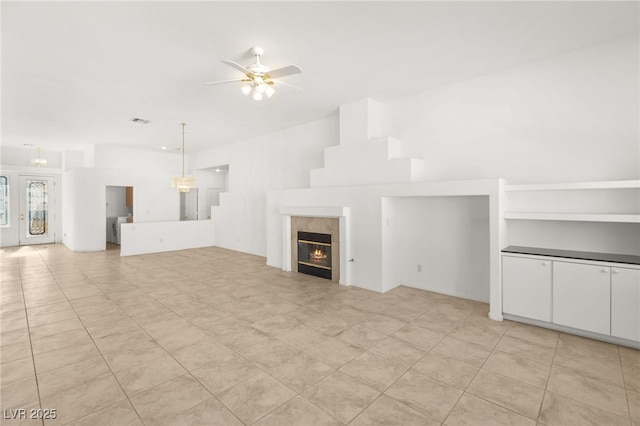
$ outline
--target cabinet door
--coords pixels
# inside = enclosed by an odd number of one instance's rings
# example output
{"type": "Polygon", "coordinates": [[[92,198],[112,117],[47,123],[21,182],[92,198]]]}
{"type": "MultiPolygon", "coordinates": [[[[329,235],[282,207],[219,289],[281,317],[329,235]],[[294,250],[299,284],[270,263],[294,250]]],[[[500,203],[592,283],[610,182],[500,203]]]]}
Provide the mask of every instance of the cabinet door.
{"type": "Polygon", "coordinates": [[[637,341],[640,341],[640,270],[613,267],[611,279],[611,334],[614,336],[637,341]]]}
{"type": "Polygon", "coordinates": [[[125,190],[125,203],[126,207],[133,207],[133,187],[126,187],[125,190]]]}
{"type": "Polygon", "coordinates": [[[553,323],[603,334],[609,335],[611,330],[610,287],[611,268],[593,265],[553,261],[553,323]]]}
{"type": "Polygon", "coordinates": [[[528,318],[551,322],[551,262],[543,259],[538,259],[503,256],[502,263],[503,312],[528,318]]]}

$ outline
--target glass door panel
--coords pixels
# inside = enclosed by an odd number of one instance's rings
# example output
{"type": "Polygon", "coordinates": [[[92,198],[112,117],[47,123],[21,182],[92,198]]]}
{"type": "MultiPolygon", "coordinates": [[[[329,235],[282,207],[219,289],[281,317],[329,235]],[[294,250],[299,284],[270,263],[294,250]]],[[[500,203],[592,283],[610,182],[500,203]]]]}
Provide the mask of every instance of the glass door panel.
{"type": "Polygon", "coordinates": [[[54,234],[53,217],[51,213],[53,212],[53,177],[46,177],[21,176],[20,181],[21,186],[20,191],[23,196],[20,203],[20,245],[50,243],[54,242],[54,234]]]}

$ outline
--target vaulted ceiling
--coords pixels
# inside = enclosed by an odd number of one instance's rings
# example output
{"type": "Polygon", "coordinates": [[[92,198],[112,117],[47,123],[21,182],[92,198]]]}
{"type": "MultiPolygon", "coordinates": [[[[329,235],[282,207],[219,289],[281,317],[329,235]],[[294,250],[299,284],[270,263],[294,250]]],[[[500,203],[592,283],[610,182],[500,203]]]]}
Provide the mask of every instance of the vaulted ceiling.
{"type": "Polygon", "coordinates": [[[185,2],[20,2],[2,1],[2,145],[15,146],[33,144],[56,150],[84,144],[108,144],[147,149],[176,148],[181,142],[181,122],[187,122],[188,150],[192,152],[247,139],[332,115],[341,104],[366,97],[384,101],[502,70],[582,47],[638,32],[638,2],[414,2],[185,2]],[[261,61],[273,69],[294,63],[304,72],[282,80],[304,88],[303,92],[277,84],[275,96],[258,102],[242,95],[239,84],[207,86],[203,82],[243,77],[240,73],[219,61],[226,58],[247,66],[254,61],[248,50],[254,45],[266,49],[261,61]],[[134,117],[149,120],[148,124],[133,123],[134,117]]]}

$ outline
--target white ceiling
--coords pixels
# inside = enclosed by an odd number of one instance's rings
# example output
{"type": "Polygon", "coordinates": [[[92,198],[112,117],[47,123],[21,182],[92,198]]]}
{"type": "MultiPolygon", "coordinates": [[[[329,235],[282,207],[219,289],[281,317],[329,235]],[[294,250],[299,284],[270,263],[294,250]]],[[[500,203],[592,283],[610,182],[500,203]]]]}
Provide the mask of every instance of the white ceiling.
{"type": "Polygon", "coordinates": [[[187,122],[187,152],[194,152],[287,128],[334,114],[341,104],[366,97],[384,101],[527,63],[541,58],[638,32],[638,2],[625,2],[183,2],[2,2],[2,144],[9,146],[32,144],[52,149],[70,148],[77,144],[112,144],[146,149],[175,148],[181,144],[181,122],[187,122]],[[266,49],[262,61],[273,69],[293,63],[301,67],[304,73],[282,79],[305,89],[301,92],[281,85],[272,99],[257,102],[241,94],[238,85],[204,86],[205,81],[239,78],[243,75],[219,61],[228,59],[247,65],[253,62],[248,48],[258,45],[266,49]],[[137,117],[150,120],[149,124],[135,124],[131,120],[137,117]]]}

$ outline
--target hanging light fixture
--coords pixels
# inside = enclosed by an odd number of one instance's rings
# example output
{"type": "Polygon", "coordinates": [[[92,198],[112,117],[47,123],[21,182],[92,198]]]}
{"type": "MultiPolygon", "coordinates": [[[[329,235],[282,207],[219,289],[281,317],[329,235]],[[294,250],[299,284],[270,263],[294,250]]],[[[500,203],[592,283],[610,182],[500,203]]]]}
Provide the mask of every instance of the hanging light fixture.
{"type": "Polygon", "coordinates": [[[174,177],[172,180],[172,187],[177,188],[179,192],[188,192],[196,187],[195,184],[195,179],[190,177],[185,177],[185,150],[184,139],[185,129],[186,123],[181,123],[182,127],[182,177],[174,177]]]}
{"type": "Polygon", "coordinates": [[[40,157],[40,153],[41,147],[36,147],[37,157],[32,159],[31,161],[31,165],[35,167],[47,167],[47,159],[43,158],[40,157]]]}
{"type": "Polygon", "coordinates": [[[247,95],[251,94],[252,98],[257,101],[263,100],[265,94],[269,98],[271,98],[275,92],[275,89],[272,87],[273,83],[272,81],[266,81],[263,77],[259,76],[255,76],[249,83],[242,86],[241,90],[243,94],[247,95]]]}
{"type": "MultiPolygon", "coordinates": [[[[223,60],[222,62],[237,70],[242,72],[246,78],[231,80],[214,81],[205,83],[211,85],[241,82],[246,83],[241,86],[242,93],[247,96],[251,95],[254,100],[259,101],[265,97],[270,98],[275,94],[274,84],[274,80],[283,77],[303,72],[298,66],[292,64],[287,66],[275,69],[271,69],[260,62],[260,58],[264,53],[264,49],[260,47],[252,47],[250,50],[251,54],[255,56],[255,63],[245,67],[235,62],[228,60],[223,60]]],[[[303,90],[291,84],[279,81],[280,84],[303,90]]]]}

